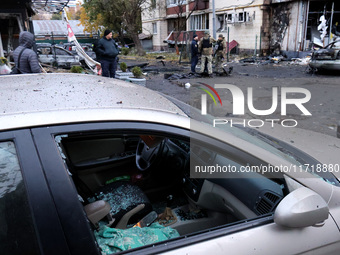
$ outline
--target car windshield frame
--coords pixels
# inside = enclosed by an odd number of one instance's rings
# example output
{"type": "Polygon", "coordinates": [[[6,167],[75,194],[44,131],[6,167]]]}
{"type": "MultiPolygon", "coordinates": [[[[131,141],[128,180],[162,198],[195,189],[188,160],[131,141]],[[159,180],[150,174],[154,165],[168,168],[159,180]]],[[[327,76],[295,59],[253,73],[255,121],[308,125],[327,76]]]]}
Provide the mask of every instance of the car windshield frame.
{"type": "MultiPolygon", "coordinates": [[[[295,165],[309,173],[317,177],[334,186],[340,186],[340,182],[334,175],[334,174],[328,171],[324,171],[316,173],[312,168],[306,166],[322,164],[321,163],[309,155],[298,149],[282,141],[251,128],[244,128],[239,125],[220,125],[216,128],[225,132],[233,135],[245,141],[253,144],[295,165]],[[299,153],[298,157],[292,153],[299,153]]],[[[203,115],[201,114],[200,110],[171,97],[166,95],[162,95],[165,97],[182,110],[189,118],[211,126],[215,117],[209,114],[203,115]]]]}

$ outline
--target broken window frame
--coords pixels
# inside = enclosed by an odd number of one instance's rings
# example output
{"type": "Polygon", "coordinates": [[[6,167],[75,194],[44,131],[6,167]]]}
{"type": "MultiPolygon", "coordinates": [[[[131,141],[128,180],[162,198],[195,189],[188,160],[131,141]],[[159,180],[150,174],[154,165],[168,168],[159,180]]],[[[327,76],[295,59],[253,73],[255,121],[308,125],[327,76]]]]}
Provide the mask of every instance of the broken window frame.
{"type": "Polygon", "coordinates": [[[167,7],[176,7],[174,6],[182,5],[186,3],[186,0],[167,0],[167,7]]]}
{"type": "Polygon", "coordinates": [[[218,29],[216,30],[219,31],[223,31],[225,27],[225,14],[219,14],[215,16],[217,17],[216,18],[218,22],[220,25],[218,29]],[[220,21],[220,17],[222,18],[220,21]]]}
{"type": "Polygon", "coordinates": [[[225,13],[224,20],[224,30],[227,30],[228,29],[228,25],[230,24],[234,24],[235,23],[236,17],[237,16],[236,13],[232,13],[228,12],[230,13],[225,13]]]}
{"type": "Polygon", "coordinates": [[[207,13],[202,13],[204,14],[192,15],[191,14],[190,21],[190,30],[197,30],[195,31],[205,30],[209,29],[209,14],[207,13]]]}
{"type": "Polygon", "coordinates": [[[238,13],[237,22],[244,22],[245,20],[245,16],[244,18],[245,14],[244,16],[245,12],[240,12],[238,13]]]}

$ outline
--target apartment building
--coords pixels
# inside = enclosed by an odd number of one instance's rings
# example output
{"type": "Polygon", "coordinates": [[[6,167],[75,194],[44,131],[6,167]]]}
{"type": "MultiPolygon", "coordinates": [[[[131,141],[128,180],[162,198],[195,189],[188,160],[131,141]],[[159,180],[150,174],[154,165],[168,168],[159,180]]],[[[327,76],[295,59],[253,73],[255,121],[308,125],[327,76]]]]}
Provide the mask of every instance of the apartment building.
{"type": "MultiPolygon", "coordinates": [[[[254,52],[267,54],[277,51],[297,52],[309,50],[314,45],[320,45],[320,32],[317,28],[320,23],[320,17],[324,14],[329,28],[335,25],[339,18],[340,4],[330,0],[275,0],[150,0],[151,8],[142,13],[143,34],[152,39],[153,50],[165,50],[176,44],[184,44],[190,41],[194,32],[202,37],[204,31],[209,30],[212,36],[215,26],[216,36],[221,33],[227,38],[229,33],[229,40],[237,42],[239,52],[254,52]]],[[[332,40],[331,29],[322,44],[332,40]]]]}

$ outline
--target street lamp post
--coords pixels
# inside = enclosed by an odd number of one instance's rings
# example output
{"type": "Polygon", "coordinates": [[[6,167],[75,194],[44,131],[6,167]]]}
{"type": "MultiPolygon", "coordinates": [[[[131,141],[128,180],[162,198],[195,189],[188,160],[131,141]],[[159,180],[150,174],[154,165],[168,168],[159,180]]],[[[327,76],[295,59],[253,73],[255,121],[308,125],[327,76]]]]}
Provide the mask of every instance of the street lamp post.
{"type": "Polygon", "coordinates": [[[213,25],[212,23],[213,27],[213,38],[216,38],[216,21],[215,6],[215,0],[212,0],[212,8],[213,14],[212,21],[213,25]]]}

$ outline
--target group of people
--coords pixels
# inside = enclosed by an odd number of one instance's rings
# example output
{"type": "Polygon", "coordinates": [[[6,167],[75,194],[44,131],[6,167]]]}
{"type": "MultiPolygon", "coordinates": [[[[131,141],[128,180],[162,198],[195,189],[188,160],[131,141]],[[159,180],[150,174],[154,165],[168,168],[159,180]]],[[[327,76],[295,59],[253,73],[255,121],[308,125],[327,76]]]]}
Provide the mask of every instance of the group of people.
{"type": "MultiPolygon", "coordinates": [[[[226,42],[222,34],[219,35],[217,40],[211,37],[207,31],[199,41],[197,34],[193,34],[193,40],[191,44],[191,52],[192,56],[191,63],[191,72],[196,74],[196,66],[198,62],[199,53],[201,56],[201,65],[200,72],[203,73],[207,66],[207,72],[211,78],[213,71],[212,66],[213,55],[215,58],[216,73],[223,73],[223,60],[226,53],[226,42]],[[215,44],[215,51],[213,51],[213,44],[215,44]]],[[[119,51],[115,42],[112,37],[112,31],[108,29],[104,31],[104,36],[99,40],[95,46],[95,50],[98,62],[100,62],[102,69],[102,76],[114,78],[117,67],[117,58],[119,51]]],[[[13,55],[16,66],[19,66],[22,73],[39,73],[41,71],[37,55],[31,48],[34,42],[34,35],[29,32],[25,31],[20,33],[19,41],[19,45],[14,52],[13,55]]]]}
{"type": "Polygon", "coordinates": [[[196,67],[198,60],[199,54],[201,54],[201,62],[200,73],[204,73],[207,66],[208,76],[212,77],[213,70],[212,69],[212,65],[213,55],[215,58],[216,73],[223,73],[223,60],[226,53],[226,43],[225,39],[222,34],[219,35],[217,40],[210,36],[206,30],[203,37],[199,40],[196,34],[193,35],[193,40],[191,44],[191,72],[196,74],[196,67]],[[213,44],[215,44],[215,52],[213,49],[213,44]]]}
{"type": "MultiPolygon", "coordinates": [[[[31,49],[34,43],[34,35],[27,31],[22,31],[19,36],[19,46],[14,50],[13,55],[14,60],[17,69],[19,69],[20,73],[40,73],[41,69],[38,58],[37,54],[31,49]]],[[[102,76],[108,77],[115,78],[115,74],[117,67],[117,56],[119,52],[115,42],[112,38],[112,31],[108,29],[104,31],[104,35],[98,42],[96,46],[96,53],[98,62],[100,62],[102,69],[102,76]]]]}

